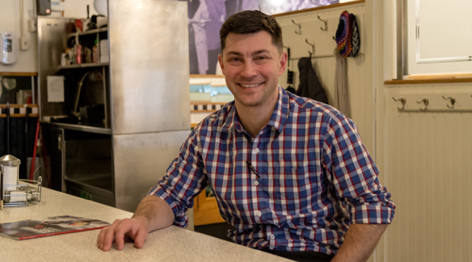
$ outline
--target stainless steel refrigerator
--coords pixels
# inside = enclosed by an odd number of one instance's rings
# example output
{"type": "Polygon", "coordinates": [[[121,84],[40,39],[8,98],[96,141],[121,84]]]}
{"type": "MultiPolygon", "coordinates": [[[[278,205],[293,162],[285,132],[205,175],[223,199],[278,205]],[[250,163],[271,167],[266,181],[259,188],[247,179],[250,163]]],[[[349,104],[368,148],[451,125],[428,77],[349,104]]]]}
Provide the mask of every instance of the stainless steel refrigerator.
{"type": "MultiPolygon", "coordinates": [[[[133,212],[148,191],[165,173],[172,160],[178,156],[179,148],[190,132],[190,111],[187,3],[178,1],[133,0],[113,0],[108,3],[108,27],[81,33],[72,33],[76,19],[38,17],[39,72],[38,77],[40,113],[45,137],[45,144],[50,160],[50,177],[62,191],[87,198],[133,212]],[[98,41],[108,39],[109,62],[61,65],[61,58],[65,48],[75,37],[77,44],[95,37],[98,41]],[[85,121],[70,121],[71,110],[78,116],[77,103],[85,101],[103,106],[103,120],[98,124],[85,121]],[[64,102],[52,102],[47,77],[65,75],[64,102]],[[96,79],[101,74],[102,80],[96,79]]],[[[80,107],[86,112],[89,106],[80,107]]]]}

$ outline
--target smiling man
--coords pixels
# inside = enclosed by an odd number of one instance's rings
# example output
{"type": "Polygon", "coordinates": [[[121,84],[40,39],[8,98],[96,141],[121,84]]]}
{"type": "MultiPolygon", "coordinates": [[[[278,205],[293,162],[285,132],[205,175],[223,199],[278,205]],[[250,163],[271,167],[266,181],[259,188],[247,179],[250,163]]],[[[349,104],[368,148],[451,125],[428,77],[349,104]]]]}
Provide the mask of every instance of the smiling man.
{"type": "Polygon", "coordinates": [[[278,77],[284,72],[287,61],[287,54],[282,52],[281,48],[273,44],[272,37],[267,31],[260,31],[255,33],[249,28],[243,28],[253,33],[226,33],[223,26],[222,35],[227,35],[222,42],[223,54],[219,56],[219,62],[226,80],[227,85],[235,98],[235,103],[240,121],[247,131],[254,137],[260,132],[261,128],[267,124],[271,116],[278,98],[278,77]]]}
{"type": "Polygon", "coordinates": [[[134,239],[136,247],[141,248],[149,232],[172,224],[183,227],[189,222],[184,212],[193,206],[193,199],[209,184],[218,203],[222,217],[235,228],[228,232],[228,237],[236,243],[300,261],[365,261],[369,257],[387,226],[393,219],[395,207],[386,188],[381,186],[377,176],[378,170],[364,146],[354,123],[333,107],[310,99],[299,97],[287,92],[278,85],[278,77],[284,72],[288,55],[282,51],[283,44],[281,30],[275,19],[259,11],[243,11],[228,18],[220,32],[222,53],[219,57],[220,66],[235,100],[206,118],[195,128],[182,146],[180,153],[167,170],[167,175],[153,187],[137,208],[133,218],[115,221],[111,226],[102,230],[98,237],[97,246],[107,252],[115,238],[118,249],[122,249],[125,235],[134,239]]]}

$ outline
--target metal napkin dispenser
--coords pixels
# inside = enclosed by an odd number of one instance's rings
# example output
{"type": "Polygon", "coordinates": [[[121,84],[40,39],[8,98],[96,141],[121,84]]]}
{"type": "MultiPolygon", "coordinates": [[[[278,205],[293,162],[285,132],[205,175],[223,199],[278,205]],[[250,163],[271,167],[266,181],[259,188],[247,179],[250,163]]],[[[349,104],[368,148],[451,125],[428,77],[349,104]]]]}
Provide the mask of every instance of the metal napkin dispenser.
{"type": "Polygon", "coordinates": [[[41,195],[42,179],[40,176],[38,181],[32,180],[19,180],[19,168],[21,161],[12,155],[8,154],[0,158],[0,169],[1,173],[0,192],[0,209],[3,209],[3,206],[25,206],[39,203],[41,200],[41,195]]]}

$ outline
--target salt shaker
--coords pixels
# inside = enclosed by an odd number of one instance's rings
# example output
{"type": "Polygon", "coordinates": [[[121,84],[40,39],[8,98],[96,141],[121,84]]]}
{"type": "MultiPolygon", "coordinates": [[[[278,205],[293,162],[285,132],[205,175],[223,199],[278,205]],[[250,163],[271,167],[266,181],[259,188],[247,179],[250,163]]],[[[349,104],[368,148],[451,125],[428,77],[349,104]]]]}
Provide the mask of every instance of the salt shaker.
{"type": "Polygon", "coordinates": [[[3,176],[3,189],[1,193],[2,194],[2,198],[3,200],[4,192],[7,191],[16,190],[19,183],[19,168],[21,161],[17,158],[12,155],[8,154],[0,158],[0,164],[1,172],[3,176]]]}

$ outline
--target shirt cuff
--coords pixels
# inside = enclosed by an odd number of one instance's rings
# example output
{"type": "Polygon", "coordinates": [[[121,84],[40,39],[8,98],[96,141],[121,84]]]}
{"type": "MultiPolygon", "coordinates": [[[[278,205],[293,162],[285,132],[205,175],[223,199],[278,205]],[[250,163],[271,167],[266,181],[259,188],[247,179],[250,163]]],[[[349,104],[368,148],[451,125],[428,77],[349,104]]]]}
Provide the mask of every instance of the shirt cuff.
{"type": "Polygon", "coordinates": [[[395,206],[391,203],[386,204],[382,203],[381,205],[377,205],[373,204],[371,205],[367,204],[358,206],[353,206],[351,213],[352,217],[351,221],[355,224],[390,224],[393,219],[395,211],[395,206]]]}
{"type": "Polygon", "coordinates": [[[150,189],[148,195],[153,195],[159,197],[165,201],[171,208],[174,213],[175,219],[173,225],[183,228],[187,227],[188,225],[188,218],[185,213],[184,209],[179,205],[178,206],[178,201],[177,201],[170,196],[162,187],[158,186],[154,186],[154,187],[150,189]]]}

